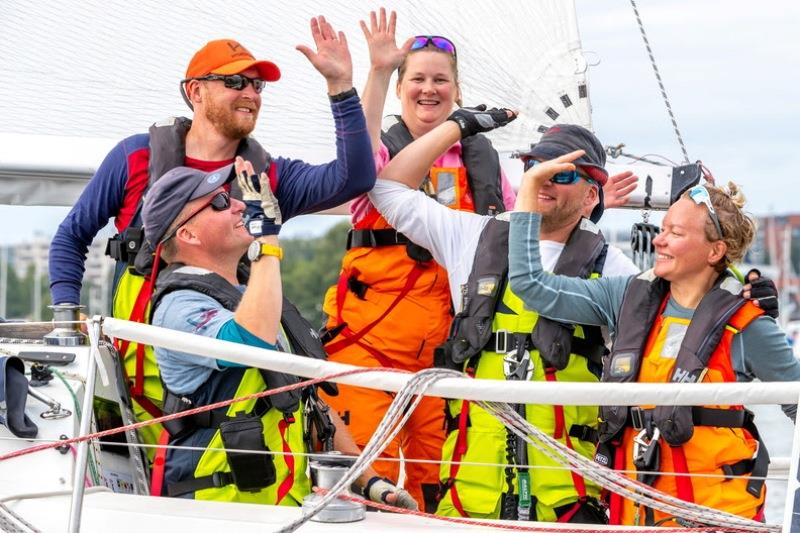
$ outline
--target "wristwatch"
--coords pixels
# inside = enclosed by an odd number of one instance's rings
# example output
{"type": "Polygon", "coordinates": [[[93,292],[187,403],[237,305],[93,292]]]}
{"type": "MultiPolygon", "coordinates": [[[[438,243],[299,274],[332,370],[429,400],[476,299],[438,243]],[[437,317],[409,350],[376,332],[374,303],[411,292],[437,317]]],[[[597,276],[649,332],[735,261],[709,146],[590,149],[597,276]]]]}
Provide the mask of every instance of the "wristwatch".
{"type": "Polygon", "coordinates": [[[247,255],[248,259],[252,262],[256,262],[263,256],[275,256],[281,261],[283,257],[283,250],[279,246],[263,243],[255,239],[248,248],[247,255]]]}

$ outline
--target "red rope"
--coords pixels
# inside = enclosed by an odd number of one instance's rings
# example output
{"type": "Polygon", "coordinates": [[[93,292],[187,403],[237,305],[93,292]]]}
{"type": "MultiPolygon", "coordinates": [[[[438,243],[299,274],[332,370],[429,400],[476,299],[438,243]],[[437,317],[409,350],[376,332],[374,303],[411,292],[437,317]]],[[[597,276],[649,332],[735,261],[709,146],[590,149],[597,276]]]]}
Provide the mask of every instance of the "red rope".
{"type": "Polygon", "coordinates": [[[195,414],[228,406],[232,404],[256,399],[313,385],[340,377],[372,372],[384,372],[411,373],[403,370],[380,368],[359,368],[304,381],[298,383],[243,396],[160,417],[86,435],[25,448],[0,455],[0,462],[13,458],[26,455],[40,451],[65,446],[141,428],[195,414]]]}
{"type": "MultiPolygon", "coordinates": [[[[502,521],[491,521],[441,516],[418,511],[410,510],[368,500],[353,495],[339,494],[338,498],[359,503],[384,511],[433,519],[446,522],[473,526],[477,526],[516,531],[532,531],[548,533],[607,533],[610,529],[591,529],[587,527],[579,528],[551,527],[537,523],[529,526],[506,523],[502,521]]],[[[702,528],[669,528],[670,533],[739,533],[745,530],[732,528],[714,527],[704,527],[702,528]]],[[[638,527],[637,532],[646,532],[659,533],[663,532],[665,528],[651,527],[638,527]]],[[[315,487],[313,491],[325,495],[328,490],[315,487]]]]}

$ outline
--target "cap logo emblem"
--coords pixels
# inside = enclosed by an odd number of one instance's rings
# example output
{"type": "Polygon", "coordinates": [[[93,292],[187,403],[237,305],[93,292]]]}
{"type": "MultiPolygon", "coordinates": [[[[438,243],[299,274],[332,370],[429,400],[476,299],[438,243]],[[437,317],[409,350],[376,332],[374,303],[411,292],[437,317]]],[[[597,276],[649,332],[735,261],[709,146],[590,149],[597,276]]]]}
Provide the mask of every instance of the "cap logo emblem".
{"type": "Polygon", "coordinates": [[[230,41],[227,43],[229,48],[234,52],[236,52],[241,46],[240,44],[234,41],[230,41]]]}
{"type": "Polygon", "coordinates": [[[212,184],[216,183],[217,182],[222,178],[221,173],[217,172],[215,172],[207,177],[207,183],[212,184]]]}

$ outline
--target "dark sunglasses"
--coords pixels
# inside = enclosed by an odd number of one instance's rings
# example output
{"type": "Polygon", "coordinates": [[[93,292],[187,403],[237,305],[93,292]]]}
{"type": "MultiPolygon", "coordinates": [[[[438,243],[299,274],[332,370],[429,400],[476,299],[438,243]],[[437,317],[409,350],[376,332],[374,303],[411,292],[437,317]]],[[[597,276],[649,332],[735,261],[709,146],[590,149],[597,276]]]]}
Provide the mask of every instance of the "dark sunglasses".
{"type": "Polygon", "coordinates": [[[450,54],[455,58],[457,58],[456,48],[453,42],[446,38],[441,36],[434,36],[429,35],[425,36],[415,36],[414,43],[412,44],[411,51],[425,48],[430,44],[437,48],[450,54]]]}
{"type": "Polygon", "coordinates": [[[184,220],[179,224],[166,236],[161,241],[162,243],[174,237],[178,230],[189,222],[193,218],[205,209],[209,207],[218,212],[225,211],[231,207],[231,203],[230,196],[228,192],[223,191],[216,194],[193,212],[184,220]]]}
{"type": "Polygon", "coordinates": [[[260,78],[251,78],[241,74],[227,75],[221,75],[211,74],[201,77],[187,78],[181,81],[185,83],[192,80],[205,81],[223,81],[226,88],[233,89],[239,91],[244,90],[251,83],[256,93],[261,93],[266,83],[267,82],[260,78]]]}
{"type": "MultiPolygon", "coordinates": [[[[565,171],[554,175],[550,181],[556,184],[567,185],[572,185],[583,179],[587,181],[591,184],[595,185],[598,183],[588,176],[579,172],[578,170],[573,170],[571,171],[565,171]]],[[[531,158],[525,162],[524,169],[526,171],[540,163],[538,160],[531,158]]]]}

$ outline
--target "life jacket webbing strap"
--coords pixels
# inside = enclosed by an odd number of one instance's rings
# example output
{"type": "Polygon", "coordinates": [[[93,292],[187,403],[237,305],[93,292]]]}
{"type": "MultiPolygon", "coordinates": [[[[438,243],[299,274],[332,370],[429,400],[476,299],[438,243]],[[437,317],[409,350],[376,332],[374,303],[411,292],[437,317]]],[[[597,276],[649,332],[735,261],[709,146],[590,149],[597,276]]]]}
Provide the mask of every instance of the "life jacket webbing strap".
{"type": "Polygon", "coordinates": [[[285,418],[279,421],[278,426],[281,438],[284,455],[284,460],[288,470],[288,474],[278,488],[277,493],[276,505],[278,505],[289,492],[293,486],[294,482],[295,467],[294,460],[293,451],[289,445],[286,438],[286,433],[289,426],[295,421],[293,417],[285,418]]]}
{"type": "MultiPolygon", "coordinates": [[[[456,478],[461,465],[460,462],[467,450],[467,436],[469,416],[469,410],[470,402],[467,400],[462,400],[461,409],[459,416],[458,428],[459,432],[456,442],[452,459],[448,481],[451,498],[454,507],[462,517],[469,518],[470,516],[464,509],[456,487],[456,478]]],[[[467,368],[465,371],[468,377],[474,378],[474,368],[467,368]]]]}
{"type": "MultiPolygon", "coordinates": [[[[682,500],[693,503],[695,502],[692,483],[690,477],[686,475],[675,476],[677,491],[677,496],[682,500]]],[[[675,472],[681,474],[688,474],[689,470],[683,446],[671,447],[673,467],[675,472]]]]}
{"type": "Polygon", "coordinates": [[[378,350],[360,340],[354,343],[369,353],[379,362],[382,367],[389,368],[397,368],[397,365],[391,360],[378,350]]]}
{"type": "MultiPolygon", "coordinates": [[[[571,450],[574,450],[569,434],[565,432],[565,419],[563,405],[553,405],[555,421],[555,425],[553,437],[556,439],[564,438],[566,446],[571,450]]],[[[580,499],[585,499],[587,495],[583,477],[577,474],[574,470],[570,470],[571,475],[575,489],[580,499]]],[[[546,380],[552,382],[557,382],[555,367],[547,367],[545,371],[546,380]]],[[[578,510],[571,511],[572,515],[578,510]]]]}
{"type": "MultiPolygon", "coordinates": [[[[408,275],[405,285],[396,298],[379,317],[355,334],[347,327],[340,332],[345,338],[339,341],[326,345],[326,350],[329,355],[337,352],[358,341],[370,331],[388,315],[410,291],[425,269],[420,263],[416,263],[408,275]]],[[[346,291],[346,278],[343,283],[344,274],[341,275],[337,288],[337,313],[339,317],[339,321],[341,324],[341,317],[344,300],[344,296],[339,296],[346,291]]]]}
{"type": "Polygon", "coordinates": [[[570,509],[557,518],[557,522],[562,523],[568,523],[572,518],[581,508],[586,502],[586,498],[582,497],[574,503],[570,509]]]}
{"type": "MultiPolygon", "coordinates": [[[[611,492],[609,500],[609,525],[621,525],[621,517],[623,505],[623,499],[621,495],[615,492],[611,492]]],[[[614,456],[614,468],[620,470],[625,468],[625,462],[624,447],[622,441],[615,446],[614,456]]]]}
{"type": "Polygon", "coordinates": [[[453,461],[450,466],[450,470],[448,482],[450,486],[451,499],[455,508],[462,517],[469,518],[469,514],[464,510],[463,505],[460,500],[456,486],[456,478],[461,465],[460,462],[467,449],[468,414],[470,402],[467,400],[462,400],[461,409],[458,427],[459,432],[456,443],[453,456],[453,461]]]}
{"type": "MultiPolygon", "coordinates": [[[[162,244],[160,242],[156,248],[150,276],[146,277],[137,297],[129,318],[133,322],[145,323],[145,311],[152,295],[153,289],[158,272],[162,244]]],[[[137,342],[136,355],[136,374],[130,390],[131,395],[148,413],[157,418],[162,416],[161,412],[151,401],[144,397],[144,364],[145,346],[137,342]]],[[[120,344],[119,353],[123,359],[130,342],[126,340],[120,344]]]]}
{"type": "Polygon", "coordinates": [[[166,430],[162,430],[159,436],[158,443],[159,446],[156,450],[151,471],[151,479],[150,496],[161,496],[162,494],[165,470],[166,455],[168,450],[165,446],[169,443],[170,435],[166,430]]]}

